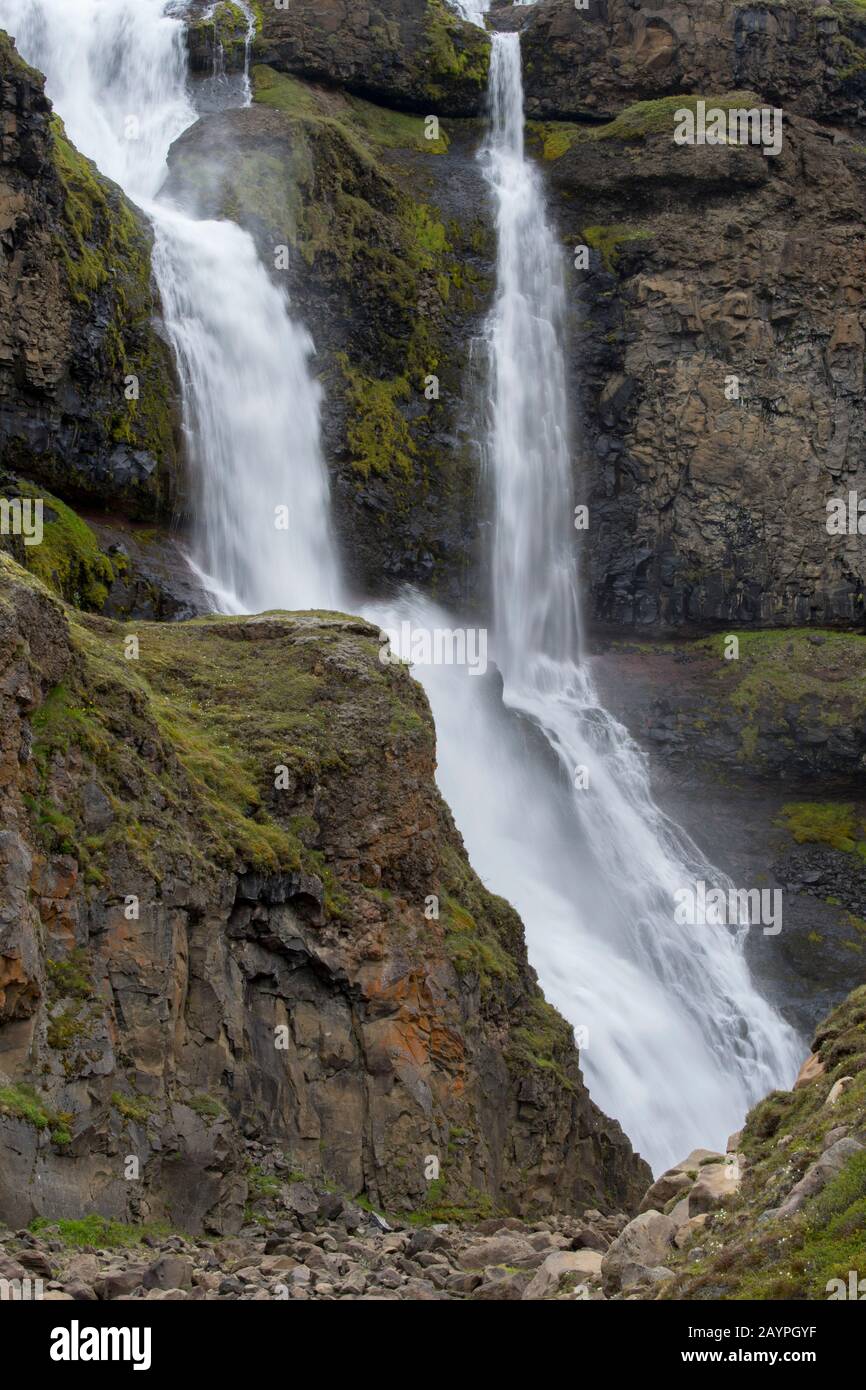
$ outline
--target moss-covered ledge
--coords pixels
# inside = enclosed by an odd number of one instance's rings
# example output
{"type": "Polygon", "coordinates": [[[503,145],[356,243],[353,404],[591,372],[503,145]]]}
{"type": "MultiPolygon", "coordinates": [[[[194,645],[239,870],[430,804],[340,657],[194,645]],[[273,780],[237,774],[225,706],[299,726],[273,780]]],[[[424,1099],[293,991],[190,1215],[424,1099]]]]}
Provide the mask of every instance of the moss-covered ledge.
{"type": "Polygon", "coordinates": [[[284,9],[263,5],[261,32],[256,41],[256,57],[282,71],[366,96],[392,107],[441,116],[477,116],[485,109],[491,40],[484,30],[461,19],[445,0],[375,0],[365,9],[357,11],[342,0],[294,0],[284,9]]]}
{"type": "Polygon", "coordinates": [[[154,1218],[237,1230],[247,1193],[242,1136],[253,1131],[285,1152],[303,1174],[368,1197],[379,1209],[412,1213],[632,1208],[650,1178],[617,1124],[599,1113],[587,1095],[571,1028],[543,1000],[515,911],[478,881],[435,785],[435,735],[426,696],[407,668],[381,661],[378,629],[351,615],[310,612],[163,624],[114,622],[74,611],[0,552],[0,700],[14,775],[0,790],[4,823],[16,828],[0,849],[30,858],[31,884],[3,950],[18,963],[0,1022],[23,1022],[32,1044],[17,1054],[0,1103],[0,1218],[75,1215],[70,1174],[96,1185],[95,1211],[127,1213],[144,1190],[154,1218]],[[121,1169],[98,1155],[142,1153],[143,1186],[133,1192],[121,1169]],[[429,1154],[440,1158],[435,1187],[424,1173],[429,1154]]]}

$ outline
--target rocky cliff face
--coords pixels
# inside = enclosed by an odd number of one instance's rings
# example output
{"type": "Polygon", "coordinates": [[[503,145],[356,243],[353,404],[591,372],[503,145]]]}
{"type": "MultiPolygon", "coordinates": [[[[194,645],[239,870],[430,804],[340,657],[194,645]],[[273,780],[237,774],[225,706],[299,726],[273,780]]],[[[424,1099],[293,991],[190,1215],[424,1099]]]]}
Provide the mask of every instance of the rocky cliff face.
{"type": "Polygon", "coordinates": [[[756,148],[676,147],[670,138],[677,100],[637,106],[606,127],[541,130],[566,243],[594,248],[591,273],[574,273],[575,370],[584,391],[585,459],[582,486],[591,510],[588,565],[594,615],[600,622],[658,627],[744,623],[758,626],[853,621],[863,612],[864,537],[827,535],[827,501],[864,488],[862,240],[860,223],[866,176],[863,148],[789,115],[782,154],[772,159],[756,148]]]}
{"type": "Polygon", "coordinates": [[[0,462],[20,470],[60,494],[146,518],[170,512],[181,496],[174,371],[169,352],[152,325],[159,309],[151,282],[149,228],[120,192],[71,146],[45,97],[43,78],[25,65],[6,36],[0,33],[0,423],[0,462]]]}
{"type": "Polygon", "coordinates": [[[565,244],[592,248],[592,268],[573,273],[575,388],[584,404],[584,466],[580,486],[592,513],[586,562],[596,622],[669,629],[691,625],[849,622],[863,611],[863,536],[828,536],[826,502],[863,488],[862,390],[864,349],[861,225],[866,173],[860,134],[866,71],[866,13],[858,6],[692,4],[682,0],[655,7],[612,2],[584,12],[551,0],[529,11],[523,38],[528,111],[558,120],[538,124],[535,133],[565,244]],[[674,112],[701,99],[721,108],[775,105],[784,109],[784,144],[779,156],[766,155],[758,146],[678,146],[673,142],[674,112]]]}
{"type": "Polygon", "coordinates": [[[350,617],[305,615],[124,628],[63,609],[3,555],[3,887],[0,947],[0,1217],[18,1225],[37,1215],[76,1216],[83,1206],[124,1219],[168,1219],[183,1228],[237,1229],[251,1179],[242,1140],[280,1147],[297,1169],[395,1211],[524,1212],[631,1205],[648,1174],[616,1124],[600,1114],[586,1094],[569,1028],[545,1002],[527,963],[521,925],[513,910],[481,888],[433,782],[434,734],[424,695],[404,669],[380,663],[377,631],[350,617]]]}
{"type": "MultiPolygon", "coordinates": [[[[629,0],[594,0],[582,10],[568,0],[545,0],[529,9],[522,23],[527,114],[558,119],[609,119],[631,103],[675,94],[754,90],[766,99],[819,121],[853,123],[863,119],[866,88],[863,46],[866,41],[866,10],[859,0],[769,0],[765,3],[746,3],[740,0],[662,0],[658,3],[629,0]]],[[[497,5],[492,12],[495,25],[508,10],[497,5]]]]}

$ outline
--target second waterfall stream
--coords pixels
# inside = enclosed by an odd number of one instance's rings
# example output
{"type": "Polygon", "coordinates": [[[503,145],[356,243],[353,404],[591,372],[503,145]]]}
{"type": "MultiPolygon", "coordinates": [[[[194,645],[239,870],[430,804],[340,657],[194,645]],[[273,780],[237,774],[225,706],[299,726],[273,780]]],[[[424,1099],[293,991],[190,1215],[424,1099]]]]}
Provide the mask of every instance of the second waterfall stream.
{"type": "MultiPolygon", "coordinates": [[[[538,172],[525,157],[519,36],[493,35],[489,132],[482,155],[498,228],[497,294],[485,335],[488,407],[479,440],[492,496],[492,652],[503,687],[443,665],[418,668],[436,716],[441,782],[475,867],[490,889],[510,899],[525,921],[529,952],[548,997],[578,1029],[590,1091],[657,1169],[698,1145],[722,1144],[752,1101],[793,1080],[799,1058],[797,1038],[749,981],[741,932],[674,924],[674,893],[697,881],[725,884],[686,835],[653,804],[644,754],[599,703],[580,646],[580,609],[573,526],[573,460],[563,353],[564,259],[547,219],[538,172]],[[580,768],[588,770],[588,788],[574,789],[580,768]]],[[[311,372],[312,341],[258,259],[251,238],[229,221],[206,221],[160,197],[170,145],[197,117],[189,99],[183,29],[166,0],[0,0],[0,25],[14,36],[23,57],[46,74],[47,90],[73,142],[138,203],[155,226],[154,269],[179,370],[195,518],[193,558],[223,612],[347,606],[330,515],[329,487],[319,431],[320,392],[311,372]],[[275,507],[291,509],[291,535],[274,529],[275,507]],[[124,133],[131,114],[140,126],[135,140],[124,133]]],[[[368,610],[383,626],[455,627],[458,621],[412,592],[387,612],[378,604],[368,610]]],[[[466,16],[481,21],[484,0],[459,0],[466,16]]]]}

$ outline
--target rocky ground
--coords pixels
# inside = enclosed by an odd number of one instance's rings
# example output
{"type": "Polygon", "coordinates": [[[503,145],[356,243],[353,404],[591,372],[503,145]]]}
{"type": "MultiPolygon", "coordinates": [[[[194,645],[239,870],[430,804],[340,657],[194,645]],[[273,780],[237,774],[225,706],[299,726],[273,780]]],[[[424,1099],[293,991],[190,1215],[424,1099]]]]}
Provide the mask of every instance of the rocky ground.
{"type": "Polygon", "coordinates": [[[0,1234],[0,1279],[42,1278],[46,1297],[77,1299],[363,1299],[512,1301],[542,1299],[594,1300],[645,1297],[673,1275],[668,1265],[688,1246],[695,1259],[695,1237],[711,1228],[711,1217],[740,1187],[732,1167],[744,1159],[698,1150],[652,1185],[637,1217],[588,1209],[578,1217],[559,1215],[532,1223],[504,1215],[461,1226],[444,1223],[421,1226],[397,1222],[298,1177],[287,1181],[288,1159],[253,1145],[248,1153],[268,1194],[255,1200],[256,1220],[230,1239],[214,1240],[124,1228],[95,1218],[0,1234]],[[100,1233],[104,1239],[129,1237],[131,1244],[100,1249],[100,1233]]]}
{"type": "Polygon", "coordinates": [[[0,1280],[42,1279],[42,1297],[58,1300],[146,1300],[585,1301],[739,1297],[780,1298],[827,1297],[833,1279],[846,1280],[866,1252],[866,990],[860,990],[823,1023],[793,1092],[777,1092],[751,1112],[742,1131],[730,1137],[727,1155],[698,1148],[651,1183],[634,1214],[585,1208],[579,1216],[553,1215],[531,1222],[504,1215],[464,1223],[400,1221],[302,1177],[285,1154],[253,1141],[245,1148],[250,1171],[256,1173],[244,1224],[230,1239],[186,1236],[155,1227],[131,1227],[93,1217],[77,1221],[37,1221],[30,1229],[0,1232],[0,1280]]]}

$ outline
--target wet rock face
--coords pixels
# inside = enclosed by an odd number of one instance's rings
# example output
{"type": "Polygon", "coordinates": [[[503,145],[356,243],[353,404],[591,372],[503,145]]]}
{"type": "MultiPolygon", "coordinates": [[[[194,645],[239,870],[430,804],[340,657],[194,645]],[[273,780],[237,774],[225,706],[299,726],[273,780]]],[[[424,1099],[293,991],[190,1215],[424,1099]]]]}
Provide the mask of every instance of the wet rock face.
{"type": "Polygon", "coordinates": [[[255,46],[257,58],[281,70],[386,101],[389,105],[442,115],[475,115],[484,109],[490,40],[480,29],[462,21],[444,0],[374,0],[358,5],[349,0],[295,0],[283,10],[263,5],[263,28],[255,46]]]}
{"type": "Polygon", "coordinates": [[[577,488],[591,509],[583,560],[595,623],[669,631],[726,624],[759,626],[851,623],[862,616],[866,542],[861,534],[828,535],[828,501],[866,494],[866,443],[863,431],[864,311],[860,211],[866,191],[866,159],[861,148],[795,116],[787,119],[782,153],[772,158],[755,146],[681,147],[672,143],[674,98],[667,108],[635,107],[627,131],[545,126],[538,137],[566,245],[591,247],[589,271],[573,271],[572,364],[575,396],[582,401],[583,421],[577,488]]]}
{"type": "Polygon", "coordinates": [[[293,314],[310,329],[314,345],[312,368],[322,385],[322,437],[333,480],[333,510],[350,579],[362,593],[391,593],[394,585],[411,581],[455,607],[474,584],[480,517],[472,345],[480,333],[493,295],[495,245],[478,146],[482,131],[475,121],[442,121],[437,140],[427,140],[425,120],[280,74],[268,66],[253,68],[254,103],[250,108],[206,116],[174,143],[167,193],[207,216],[231,216],[252,234],[276,285],[288,291],[293,314]]]}
{"type": "Polygon", "coordinates": [[[0,886],[0,1217],[20,1226],[36,1215],[78,1217],[83,1207],[126,1220],[164,1219],[186,1229],[238,1230],[249,1185],[243,1140],[279,1145],[299,1171],[394,1211],[473,1213],[630,1208],[650,1179],[620,1129],[593,1106],[584,1086],[571,1032],[539,994],[516,915],[476,881],[435,785],[432,724],[423,694],[405,671],[380,663],[378,633],[357,619],[307,617],[138,625],[138,662],[124,659],[124,628],[95,617],[73,625],[3,555],[0,643],[4,762],[0,886]]]}
{"type": "Polygon", "coordinates": [[[180,498],[175,379],[169,351],[152,327],[158,307],[150,276],[150,231],[118,189],[100,176],[66,140],[44,94],[42,76],[23,63],[8,38],[0,32],[0,106],[3,122],[0,143],[0,461],[20,470],[60,495],[77,497],[145,518],[170,510],[180,498]],[[125,398],[132,377],[137,379],[138,400],[125,398]]]}
{"type": "Polygon", "coordinates": [[[633,0],[591,0],[586,9],[577,9],[571,0],[544,0],[528,10],[522,27],[527,112],[530,116],[561,119],[608,118],[633,102],[682,93],[718,93],[751,89],[794,112],[817,119],[850,124],[862,119],[866,97],[866,16],[853,5],[827,6],[811,0],[770,0],[762,5],[733,0],[664,0],[656,5],[633,0]]]}

